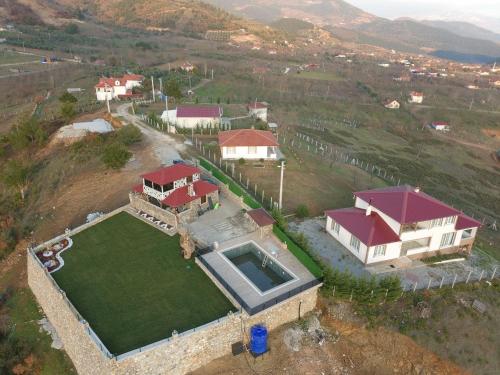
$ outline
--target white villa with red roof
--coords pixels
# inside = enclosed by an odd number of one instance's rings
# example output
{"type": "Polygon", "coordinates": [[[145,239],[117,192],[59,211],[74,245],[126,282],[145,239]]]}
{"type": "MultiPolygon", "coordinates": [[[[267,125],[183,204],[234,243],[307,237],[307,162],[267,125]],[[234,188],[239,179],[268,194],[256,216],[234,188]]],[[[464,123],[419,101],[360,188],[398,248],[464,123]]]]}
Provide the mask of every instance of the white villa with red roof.
{"type": "Polygon", "coordinates": [[[180,163],[171,166],[165,167],[153,172],[142,175],[142,184],[136,186],[133,190],[136,194],[140,194],[144,200],[159,208],[174,214],[179,214],[191,210],[194,217],[199,211],[203,211],[214,207],[219,201],[218,186],[201,179],[201,170],[196,167],[180,163]]]}
{"type": "Polygon", "coordinates": [[[259,119],[264,122],[267,122],[267,120],[268,104],[264,102],[260,102],[254,101],[256,102],[250,103],[247,105],[248,115],[257,119],[259,119]]]}
{"type": "Polygon", "coordinates": [[[336,239],[361,261],[366,265],[380,262],[393,260],[401,257],[418,258],[430,256],[440,253],[449,253],[461,251],[470,253],[480,222],[469,217],[462,212],[422,192],[417,188],[405,185],[394,187],[371,190],[354,193],[355,199],[355,207],[325,211],[327,219],[326,231],[336,239]]]}
{"type": "Polygon", "coordinates": [[[240,129],[236,130],[232,130],[219,132],[218,138],[219,146],[221,150],[222,159],[228,160],[231,159],[235,160],[239,159],[258,160],[262,159],[267,160],[277,160],[279,156],[278,142],[272,132],[263,130],[247,129],[240,129]]]}
{"type": "Polygon", "coordinates": [[[221,119],[223,112],[222,107],[215,105],[179,105],[176,109],[164,111],[161,117],[164,122],[183,128],[190,128],[188,129],[199,127],[203,128],[220,127],[221,119]]]}
{"type": "Polygon", "coordinates": [[[418,92],[414,91],[410,93],[410,97],[409,102],[411,103],[420,104],[423,102],[423,98],[424,96],[422,92],[418,92]]]}
{"type": "Polygon", "coordinates": [[[137,95],[133,93],[133,88],[141,86],[145,76],[134,74],[126,74],[122,77],[112,77],[108,78],[102,77],[95,86],[97,100],[102,101],[116,99],[121,99],[133,97],[137,95]]]}

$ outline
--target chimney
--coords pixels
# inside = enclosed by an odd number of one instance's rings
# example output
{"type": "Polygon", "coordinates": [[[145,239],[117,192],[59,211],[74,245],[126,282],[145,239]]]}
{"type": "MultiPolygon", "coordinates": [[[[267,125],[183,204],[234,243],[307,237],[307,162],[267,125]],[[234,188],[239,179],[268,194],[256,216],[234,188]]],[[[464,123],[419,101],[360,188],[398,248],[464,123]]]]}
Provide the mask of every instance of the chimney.
{"type": "Polygon", "coordinates": [[[371,202],[372,204],[372,200],[371,198],[366,209],[366,216],[370,216],[372,212],[372,207],[371,202]]]}
{"type": "Polygon", "coordinates": [[[418,186],[416,187],[415,187],[414,191],[415,193],[419,193],[420,191],[420,187],[418,186]]]}
{"type": "Polygon", "coordinates": [[[193,183],[190,183],[188,186],[188,195],[191,196],[195,196],[195,193],[193,183]]]}

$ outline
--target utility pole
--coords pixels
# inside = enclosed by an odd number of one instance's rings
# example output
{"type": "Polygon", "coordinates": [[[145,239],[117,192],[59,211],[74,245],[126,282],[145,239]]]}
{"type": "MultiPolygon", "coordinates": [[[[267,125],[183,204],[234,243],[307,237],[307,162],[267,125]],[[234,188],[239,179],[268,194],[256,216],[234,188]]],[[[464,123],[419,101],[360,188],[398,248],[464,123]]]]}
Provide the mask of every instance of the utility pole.
{"type": "Polygon", "coordinates": [[[282,210],[282,204],[283,190],[283,186],[284,174],[285,164],[283,160],[281,162],[281,167],[280,182],[279,201],[279,210],[282,210]]]}
{"type": "Polygon", "coordinates": [[[159,79],[160,87],[160,92],[163,93],[163,84],[161,76],[159,79]]]}
{"type": "Polygon", "coordinates": [[[105,91],[106,99],[107,109],[108,113],[111,113],[110,109],[109,100],[108,90],[108,86],[109,85],[105,84],[105,91]]]}
{"type": "Polygon", "coordinates": [[[212,68],[211,73],[211,79],[214,80],[214,71],[212,68]]]}
{"type": "Polygon", "coordinates": [[[153,102],[155,102],[155,98],[154,83],[154,78],[155,77],[151,76],[152,88],[153,102]]]}

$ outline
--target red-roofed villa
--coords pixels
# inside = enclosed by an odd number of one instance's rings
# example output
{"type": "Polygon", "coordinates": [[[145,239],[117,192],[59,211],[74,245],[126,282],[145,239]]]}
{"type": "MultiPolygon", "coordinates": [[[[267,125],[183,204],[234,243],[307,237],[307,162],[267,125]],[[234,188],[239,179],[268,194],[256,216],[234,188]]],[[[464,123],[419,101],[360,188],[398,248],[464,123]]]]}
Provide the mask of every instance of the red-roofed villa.
{"type": "Polygon", "coordinates": [[[267,120],[268,104],[265,102],[259,102],[255,101],[255,102],[250,103],[247,105],[248,115],[255,118],[259,119],[264,122],[267,122],[267,120]]]}
{"type": "Polygon", "coordinates": [[[164,122],[169,123],[182,128],[198,128],[196,127],[206,128],[219,127],[221,122],[223,111],[222,107],[215,105],[179,105],[176,109],[164,111],[161,117],[164,122]]]}
{"type": "Polygon", "coordinates": [[[221,150],[222,159],[229,160],[243,159],[256,160],[264,159],[265,160],[277,160],[279,157],[278,143],[275,137],[271,131],[258,130],[252,129],[239,129],[237,130],[232,130],[219,132],[218,138],[219,146],[221,150]]]}
{"type": "Polygon", "coordinates": [[[112,77],[108,78],[104,77],[100,78],[99,82],[95,85],[96,93],[96,97],[98,101],[102,101],[116,99],[123,99],[141,96],[142,98],[142,94],[134,94],[133,89],[141,86],[145,76],[134,74],[126,74],[122,77],[112,77]]]}
{"type": "Polygon", "coordinates": [[[215,207],[219,203],[218,186],[201,179],[201,170],[196,167],[180,163],[171,166],[165,167],[153,172],[147,173],[141,176],[143,180],[141,184],[134,187],[133,192],[130,197],[132,206],[172,225],[176,226],[178,220],[171,220],[172,216],[167,214],[180,215],[188,221],[196,217],[199,213],[215,207]]]}
{"type": "Polygon", "coordinates": [[[420,191],[420,189],[406,185],[358,192],[354,193],[356,207],[326,211],[326,230],[330,234],[366,265],[386,261],[390,261],[401,257],[418,258],[431,256],[440,253],[465,252],[470,253],[477,231],[481,223],[458,210],[420,191]]]}

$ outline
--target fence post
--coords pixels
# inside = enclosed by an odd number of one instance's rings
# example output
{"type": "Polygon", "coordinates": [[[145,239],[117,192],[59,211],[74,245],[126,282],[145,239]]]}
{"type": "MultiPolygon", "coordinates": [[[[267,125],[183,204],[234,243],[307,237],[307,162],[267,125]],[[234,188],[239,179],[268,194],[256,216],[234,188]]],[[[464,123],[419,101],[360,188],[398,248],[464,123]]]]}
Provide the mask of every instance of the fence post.
{"type": "Polygon", "coordinates": [[[387,298],[389,289],[386,289],[384,299],[384,303],[385,303],[387,298]]]}
{"type": "Polygon", "coordinates": [[[484,273],[484,270],[482,270],[479,278],[479,281],[481,281],[484,273]]]}
{"type": "Polygon", "coordinates": [[[431,289],[430,288],[432,282],[432,278],[429,278],[429,280],[428,284],[427,289],[431,289]]]}
{"type": "Polygon", "coordinates": [[[444,276],[442,276],[442,277],[439,288],[441,289],[444,281],[444,276]]]}
{"type": "Polygon", "coordinates": [[[455,274],[454,277],[452,284],[452,289],[453,289],[457,278],[457,274],[455,274]]]}
{"type": "Polygon", "coordinates": [[[353,294],[353,290],[351,290],[350,298],[350,302],[352,302],[353,294]]]}
{"type": "Polygon", "coordinates": [[[413,290],[414,293],[416,291],[418,282],[415,282],[413,290]]]}
{"type": "Polygon", "coordinates": [[[472,269],[469,273],[465,282],[466,284],[470,281],[469,280],[472,273],[472,269]]]}
{"type": "Polygon", "coordinates": [[[497,269],[497,267],[495,267],[492,274],[491,279],[492,281],[494,279],[497,269]]]}
{"type": "Polygon", "coordinates": [[[333,288],[332,297],[336,296],[335,295],[336,287],[334,284],[333,288]]]}
{"type": "Polygon", "coordinates": [[[264,202],[264,189],[262,192],[262,197],[261,200],[263,204],[264,202]]]}

